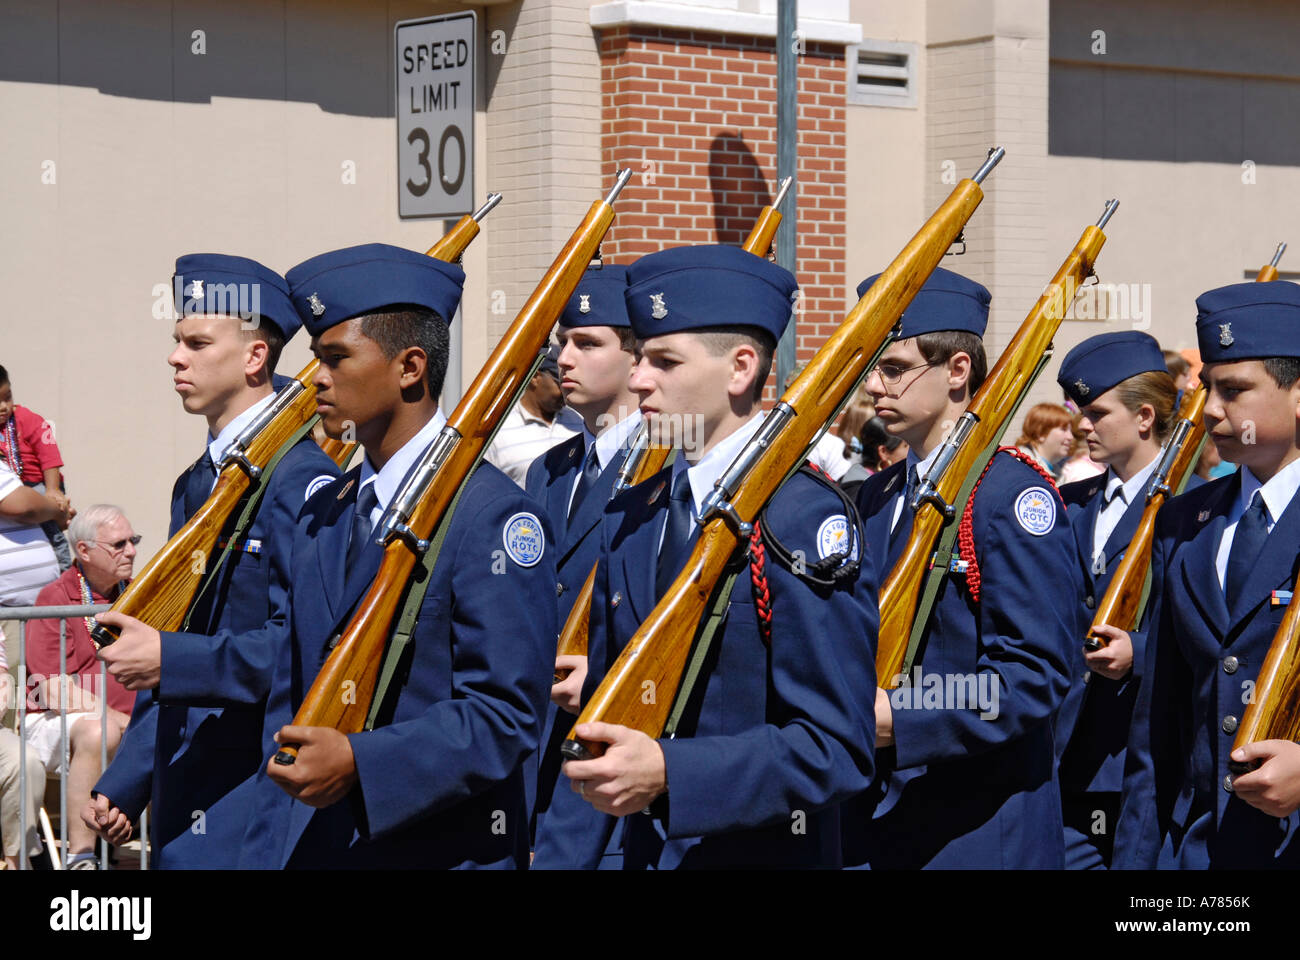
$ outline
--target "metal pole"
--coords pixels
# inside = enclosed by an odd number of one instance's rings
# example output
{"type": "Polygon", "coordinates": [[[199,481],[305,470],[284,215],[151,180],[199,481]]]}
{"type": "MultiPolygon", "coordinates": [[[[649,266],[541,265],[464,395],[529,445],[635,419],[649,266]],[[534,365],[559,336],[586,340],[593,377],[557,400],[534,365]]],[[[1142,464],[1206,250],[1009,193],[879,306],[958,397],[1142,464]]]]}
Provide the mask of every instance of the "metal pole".
{"type": "MultiPolygon", "coordinates": [[[[25,728],[26,716],[27,687],[28,683],[26,663],[26,621],[19,621],[18,644],[18,689],[16,693],[18,700],[18,723],[20,775],[19,780],[21,789],[20,808],[20,824],[21,838],[19,860],[19,870],[31,869],[28,854],[28,828],[29,812],[27,808],[27,800],[30,789],[27,779],[27,749],[25,728]]],[[[38,816],[38,811],[31,811],[31,816],[38,816]]]]}
{"type": "MultiPolygon", "coordinates": [[[[798,182],[796,174],[797,160],[797,49],[801,41],[797,36],[798,0],[778,0],[776,43],[777,75],[777,180],[795,176],[790,195],[786,200],[782,212],[782,222],[776,239],[776,259],[778,264],[797,275],[797,226],[798,182]]],[[[776,360],[776,392],[779,397],[784,392],[786,381],[796,363],[797,311],[784,333],[778,346],[776,360]]]]}
{"type": "Polygon", "coordinates": [[[61,751],[60,760],[60,857],[62,868],[66,870],[68,865],[68,857],[67,782],[70,771],[70,759],[67,712],[69,696],[67,670],[67,651],[66,620],[61,618],[59,635],[60,691],[60,722],[61,730],[60,747],[61,751]]]}
{"type": "MultiPolygon", "coordinates": [[[[107,747],[108,732],[107,703],[107,684],[106,663],[100,660],[100,678],[99,691],[101,734],[101,762],[100,777],[108,767],[107,747]]],[[[109,865],[108,860],[108,851],[109,845],[105,839],[98,838],[96,842],[100,851],[100,870],[107,870],[109,865]]]]}

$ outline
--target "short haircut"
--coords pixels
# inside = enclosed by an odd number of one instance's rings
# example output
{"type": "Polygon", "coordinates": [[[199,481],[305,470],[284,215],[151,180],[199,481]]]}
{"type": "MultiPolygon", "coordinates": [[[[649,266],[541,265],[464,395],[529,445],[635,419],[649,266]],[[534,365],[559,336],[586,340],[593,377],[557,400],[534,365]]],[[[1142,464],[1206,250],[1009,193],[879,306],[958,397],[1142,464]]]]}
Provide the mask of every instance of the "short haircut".
{"type": "Polygon", "coordinates": [[[1153,431],[1155,438],[1163,444],[1173,428],[1178,392],[1170,373],[1159,371],[1145,371],[1126,379],[1115,387],[1117,399],[1130,412],[1136,414],[1143,404],[1150,404],[1155,412],[1153,431]]]}
{"type": "Polygon", "coordinates": [[[117,505],[100,503],[77,513],[67,528],[66,539],[73,546],[81,542],[93,542],[97,540],[100,526],[124,515],[123,511],[117,505]]]}
{"type": "Polygon", "coordinates": [[[612,328],[616,333],[619,340],[620,349],[637,357],[639,350],[639,342],[631,327],[614,327],[612,328]]]}
{"type": "Polygon", "coordinates": [[[248,322],[240,320],[240,331],[245,340],[250,342],[260,340],[267,344],[267,357],[265,367],[269,379],[274,373],[286,341],[280,329],[270,321],[261,317],[256,317],[257,323],[255,327],[248,322]]]}
{"type": "MultiPolygon", "coordinates": [[[[1290,357],[1276,357],[1262,360],[1266,371],[1279,387],[1283,389],[1290,389],[1300,378],[1300,358],[1290,357]]],[[[0,368],[1,373],[4,368],[0,368]]]]}
{"type": "Polygon", "coordinates": [[[987,375],[987,360],[982,339],[973,333],[966,331],[945,331],[920,334],[915,339],[919,350],[926,363],[935,365],[946,362],[959,352],[966,352],[971,358],[971,366],[968,384],[969,395],[973,397],[983,383],[987,375]]]}
{"type": "Polygon", "coordinates": [[[701,338],[712,355],[721,356],[737,346],[750,345],[758,354],[758,367],[754,385],[752,399],[760,403],[771,368],[777,343],[770,333],[761,328],[739,325],[713,327],[691,331],[701,338]]]}
{"type": "Polygon", "coordinates": [[[1020,436],[1015,445],[1025,445],[1041,442],[1054,429],[1061,427],[1070,427],[1072,416],[1061,404],[1041,403],[1031,407],[1025,417],[1020,436]]]}
{"type": "Polygon", "coordinates": [[[427,357],[426,376],[430,397],[436,401],[441,393],[449,361],[450,336],[448,324],[436,311],[418,305],[398,304],[387,307],[385,312],[374,312],[362,316],[361,333],[376,342],[387,359],[391,360],[404,350],[414,346],[421,349],[427,357]]]}
{"type": "Polygon", "coordinates": [[[1179,353],[1172,350],[1162,350],[1164,361],[1166,365],[1167,371],[1172,378],[1177,379],[1178,377],[1189,373],[1190,369],[1190,363],[1179,353]]]}
{"type": "Polygon", "coordinates": [[[0,385],[8,384],[10,381],[9,375],[6,369],[0,364],[0,385]]]}

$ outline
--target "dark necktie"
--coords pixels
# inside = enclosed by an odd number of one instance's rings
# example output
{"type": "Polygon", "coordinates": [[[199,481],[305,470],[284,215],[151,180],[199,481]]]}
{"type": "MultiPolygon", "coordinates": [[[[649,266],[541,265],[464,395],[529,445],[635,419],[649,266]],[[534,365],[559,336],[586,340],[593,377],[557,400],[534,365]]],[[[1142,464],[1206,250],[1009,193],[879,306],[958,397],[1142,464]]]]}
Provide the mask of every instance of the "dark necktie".
{"type": "Polygon", "coordinates": [[[204,454],[191,468],[187,477],[184,494],[184,505],[187,518],[192,517],[208,498],[211,493],[215,471],[209,452],[205,449],[204,454]]]}
{"type": "Polygon", "coordinates": [[[697,527],[692,516],[692,496],[687,472],[683,469],[674,478],[668,508],[663,540],[659,553],[656,577],[656,595],[662,597],[684,565],[697,531],[697,527]]]}
{"type": "Polygon", "coordinates": [[[910,504],[919,482],[916,465],[908,464],[906,472],[906,478],[902,498],[902,505],[897,522],[892,528],[888,543],[887,557],[888,571],[892,570],[910,535],[914,513],[910,504]]]}
{"type": "Polygon", "coordinates": [[[1225,578],[1225,599],[1230,610],[1241,594],[1258,559],[1267,538],[1268,511],[1261,494],[1258,489],[1237,525],[1230,550],[1225,578]]]}
{"type": "Polygon", "coordinates": [[[598,481],[601,475],[601,469],[594,441],[590,446],[583,465],[580,477],[572,498],[568,514],[569,522],[576,515],[582,502],[598,481]]]}
{"type": "Polygon", "coordinates": [[[375,492],[375,483],[371,482],[363,487],[358,495],[356,507],[352,520],[350,538],[347,555],[347,566],[349,570],[355,567],[357,560],[370,537],[373,529],[371,514],[377,503],[377,496],[375,492]]]}

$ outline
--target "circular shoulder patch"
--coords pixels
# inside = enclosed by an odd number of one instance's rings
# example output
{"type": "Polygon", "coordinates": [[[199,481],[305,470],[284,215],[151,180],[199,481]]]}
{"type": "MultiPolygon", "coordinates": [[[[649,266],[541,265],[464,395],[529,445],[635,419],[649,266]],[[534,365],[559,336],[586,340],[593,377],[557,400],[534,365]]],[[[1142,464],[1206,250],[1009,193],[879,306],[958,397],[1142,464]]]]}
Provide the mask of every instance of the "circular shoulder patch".
{"type": "Polygon", "coordinates": [[[1054,496],[1045,487],[1037,486],[1025,490],[1018,495],[1015,504],[1015,516],[1020,525],[1028,532],[1036,536],[1042,536],[1053,530],[1056,520],[1056,505],[1054,496]]]}
{"type": "Polygon", "coordinates": [[[324,487],[333,482],[336,478],[330,475],[322,475],[313,479],[307,486],[303,501],[309,500],[315,494],[324,487]]]}
{"type": "Polygon", "coordinates": [[[508,554],[514,562],[523,567],[532,567],[540,561],[545,548],[544,535],[541,523],[537,516],[529,512],[519,512],[510,517],[503,528],[503,543],[508,554]]]}
{"type": "Polygon", "coordinates": [[[849,561],[856,561],[858,552],[856,538],[852,537],[847,517],[841,513],[826,518],[819,527],[817,537],[817,547],[820,560],[846,551],[850,552],[849,561]]]}

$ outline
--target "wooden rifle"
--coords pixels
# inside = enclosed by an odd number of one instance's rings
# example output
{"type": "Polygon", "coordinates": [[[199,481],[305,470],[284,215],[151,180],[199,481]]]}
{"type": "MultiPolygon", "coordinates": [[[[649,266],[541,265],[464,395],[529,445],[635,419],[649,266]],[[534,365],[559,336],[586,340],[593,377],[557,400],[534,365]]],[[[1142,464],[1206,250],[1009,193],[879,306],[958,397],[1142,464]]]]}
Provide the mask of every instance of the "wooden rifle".
{"type": "Polygon", "coordinates": [[[1173,431],[1163,446],[1156,468],[1147,485],[1146,504],[1138,526],[1100,603],[1083,646],[1089,652],[1102,649],[1110,641],[1095,630],[1098,625],[1109,625],[1132,632],[1140,622],[1149,590],[1150,564],[1158,511],[1168,498],[1182,492],[1200,455],[1206,433],[1203,415],[1208,390],[1202,385],[1184,396],[1173,431]]]}
{"type": "Polygon", "coordinates": [[[1262,267],[1258,273],[1256,278],[1256,282],[1268,282],[1275,281],[1278,276],[1278,272],[1277,265],[1287,246],[1286,242],[1279,242],[1272,258],[1270,262],[1262,267]]]}
{"type": "MultiPolygon", "coordinates": [[[[128,585],[111,610],[137,619],[160,631],[174,631],[182,626],[211,560],[216,554],[222,530],[250,487],[283,445],[316,416],[316,388],[312,382],[320,363],[313,358],[297,376],[278,392],[271,404],[238,435],[216,468],[217,479],[210,496],[128,585]]],[[[457,260],[479,232],[478,222],[501,200],[500,194],[492,194],[478,211],[461,219],[428,253],[447,262],[457,260]]],[[[340,467],[350,460],[356,445],[332,439],[321,447],[340,467]]],[[[92,639],[101,647],[114,642],[119,636],[117,629],[96,623],[91,630],[92,639]]]]}
{"type": "MultiPolygon", "coordinates": [[[[438,435],[421,456],[394,497],[378,527],[376,542],[384,545],[384,554],[375,578],[316,677],[293,721],[294,725],[329,727],[348,733],[361,731],[369,711],[385,649],[418,557],[427,552],[433,534],[465,480],[477,464],[496,427],[536,369],[555,322],[577,286],[615,217],[612,204],[632,175],[631,169],[623,170],[605,199],[596,201],[545,274],[438,435]]],[[[292,765],[298,753],[294,745],[282,745],[274,761],[292,765]]]]}
{"type": "Polygon", "coordinates": [[[920,482],[909,506],[916,512],[910,536],[879,594],[880,626],[876,665],[879,685],[894,688],[904,680],[906,655],[914,629],[919,603],[943,527],[957,519],[953,505],[969,475],[987,461],[986,452],[998,439],[1050,356],[1052,341],[1078,288],[1093,272],[1095,260],[1106,238],[1103,230],[1119,203],[1112,199],[1095,226],[1088,226],[1020,327],[964,413],[950,431],[934,461],[920,482]],[[935,509],[921,509],[928,503],[935,509]]]}
{"type": "MultiPolygon", "coordinates": [[[[701,512],[699,536],[683,569],[627,644],[579,716],[577,724],[598,721],[622,725],[658,738],[667,722],[697,631],[728,568],[747,545],[760,510],[804,459],[809,444],[879,355],[907,306],[942,259],[984,196],[980,185],[1005,154],[1001,148],[993,150],[974,176],[962,181],[865,294],[781,398],[705,499],[701,512]],[[647,688],[656,692],[647,704],[643,693],[647,688]]],[[[567,759],[590,759],[603,753],[603,744],[570,738],[560,748],[567,759]]]]}
{"type": "MultiPolygon", "coordinates": [[[[624,490],[653,476],[661,469],[671,451],[670,447],[650,446],[648,422],[642,421],[611,492],[611,499],[624,490]]],[[[587,656],[591,607],[598,564],[594,564],[577,596],[559,636],[556,656],[574,655],[587,656]]],[[[781,181],[775,199],[763,208],[742,248],[760,257],[767,257],[782,218],[778,210],[794,178],[788,177],[781,181]]],[[[567,669],[554,675],[556,683],[562,680],[571,672],[567,669]]]]}

